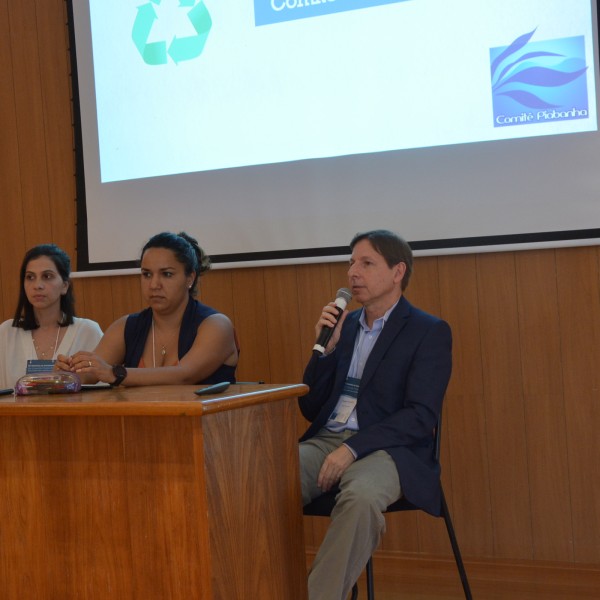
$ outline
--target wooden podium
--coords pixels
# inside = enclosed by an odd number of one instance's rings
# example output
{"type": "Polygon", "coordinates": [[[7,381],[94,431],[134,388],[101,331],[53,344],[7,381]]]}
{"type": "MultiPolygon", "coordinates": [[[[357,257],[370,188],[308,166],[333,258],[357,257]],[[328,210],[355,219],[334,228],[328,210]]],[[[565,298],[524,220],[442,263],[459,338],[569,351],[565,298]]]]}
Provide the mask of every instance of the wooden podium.
{"type": "Polygon", "coordinates": [[[308,391],[305,385],[243,385],[232,385],[226,393],[201,400],[193,392],[199,386],[169,386],[87,391],[73,395],[0,397],[0,594],[2,599],[103,600],[306,600],[307,594],[301,499],[298,465],[295,397],[308,391]]]}

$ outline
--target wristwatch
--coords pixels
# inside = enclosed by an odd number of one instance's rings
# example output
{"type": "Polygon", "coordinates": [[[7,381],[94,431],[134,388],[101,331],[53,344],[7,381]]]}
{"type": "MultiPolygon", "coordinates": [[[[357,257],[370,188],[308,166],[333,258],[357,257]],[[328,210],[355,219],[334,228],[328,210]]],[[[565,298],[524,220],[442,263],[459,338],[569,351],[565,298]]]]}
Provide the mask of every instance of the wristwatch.
{"type": "Polygon", "coordinates": [[[116,379],[111,384],[111,386],[116,387],[120,385],[127,376],[127,369],[122,365],[115,365],[112,367],[112,371],[116,379]]]}

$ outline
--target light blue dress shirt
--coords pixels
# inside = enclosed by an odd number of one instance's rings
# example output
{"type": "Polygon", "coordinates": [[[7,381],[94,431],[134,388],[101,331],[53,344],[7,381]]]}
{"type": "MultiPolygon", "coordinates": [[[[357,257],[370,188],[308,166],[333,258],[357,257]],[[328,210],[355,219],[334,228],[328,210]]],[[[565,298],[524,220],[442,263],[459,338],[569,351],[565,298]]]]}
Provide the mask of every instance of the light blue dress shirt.
{"type": "MultiPolygon", "coordinates": [[[[345,391],[353,390],[357,393],[364,368],[370,354],[389,316],[398,303],[396,302],[383,316],[375,320],[371,328],[367,326],[364,308],[362,311],[359,319],[360,329],[356,341],[346,383],[344,387],[345,391]]],[[[334,432],[339,432],[347,429],[355,431],[359,431],[359,427],[355,407],[352,411],[347,421],[343,423],[336,421],[330,417],[325,427],[334,432]]],[[[337,414],[343,401],[340,399],[331,415],[337,414]]]]}

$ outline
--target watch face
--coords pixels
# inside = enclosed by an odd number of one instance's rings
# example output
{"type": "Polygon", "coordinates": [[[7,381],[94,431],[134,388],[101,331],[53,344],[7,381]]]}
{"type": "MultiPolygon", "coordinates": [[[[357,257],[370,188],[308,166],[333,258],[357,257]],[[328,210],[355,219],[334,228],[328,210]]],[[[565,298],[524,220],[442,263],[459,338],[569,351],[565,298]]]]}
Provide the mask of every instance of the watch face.
{"type": "Polygon", "coordinates": [[[127,374],[126,368],[122,365],[113,365],[112,371],[116,379],[115,380],[112,385],[120,385],[122,381],[126,378],[127,374]]]}
{"type": "Polygon", "coordinates": [[[126,377],[127,373],[127,372],[126,368],[122,365],[116,365],[114,366],[113,367],[113,374],[117,377],[126,377]]]}

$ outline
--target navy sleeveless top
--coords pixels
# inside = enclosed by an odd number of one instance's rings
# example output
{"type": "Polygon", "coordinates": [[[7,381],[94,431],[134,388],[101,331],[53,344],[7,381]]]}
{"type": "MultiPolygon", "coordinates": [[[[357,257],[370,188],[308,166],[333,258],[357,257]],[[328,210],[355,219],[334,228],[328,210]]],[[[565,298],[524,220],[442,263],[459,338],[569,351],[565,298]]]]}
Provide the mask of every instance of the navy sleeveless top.
{"type": "MultiPolygon", "coordinates": [[[[127,317],[124,334],[126,349],[124,367],[138,368],[152,323],[152,308],[147,308],[140,312],[132,314],[127,317]]],[[[179,360],[190,350],[195,340],[199,325],[206,318],[219,312],[214,309],[202,304],[190,297],[182,319],[178,343],[178,354],[179,360]]],[[[203,380],[195,383],[202,384],[211,384],[225,381],[235,383],[235,367],[222,364],[213,374],[203,380]]]]}

